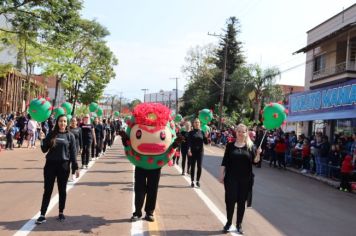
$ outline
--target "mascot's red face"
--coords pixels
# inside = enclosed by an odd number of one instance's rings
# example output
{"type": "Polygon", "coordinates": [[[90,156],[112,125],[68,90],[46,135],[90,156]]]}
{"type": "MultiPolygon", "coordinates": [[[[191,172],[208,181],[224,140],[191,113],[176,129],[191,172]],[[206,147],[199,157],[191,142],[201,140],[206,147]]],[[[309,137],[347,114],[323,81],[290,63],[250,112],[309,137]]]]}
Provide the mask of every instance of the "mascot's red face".
{"type": "Polygon", "coordinates": [[[158,155],[162,154],[166,152],[170,146],[172,142],[172,134],[171,129],[167,126],[156,127],[137,124],[132,127],[130,134],[130,139],[132,147],[136,152],[146,155],[158,155]]]}

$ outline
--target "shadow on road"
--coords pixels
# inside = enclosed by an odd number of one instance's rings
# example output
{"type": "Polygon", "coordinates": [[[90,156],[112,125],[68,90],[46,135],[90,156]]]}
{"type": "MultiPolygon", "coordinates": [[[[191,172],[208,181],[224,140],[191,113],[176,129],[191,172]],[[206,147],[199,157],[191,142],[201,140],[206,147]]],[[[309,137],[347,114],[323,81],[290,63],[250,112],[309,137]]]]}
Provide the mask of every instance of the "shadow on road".
{"type": "Polygon", "coordinates": [[[194,235],[204,236],[207,235],[227,235],[223,233],[222,230],[207,231],[201,230],[167,230],[165,231],[148,231],[144,232],[144,235],[162,235],[173,236],[194,235]]]}
{"type": "MultiPolygon", "coordinates": [[[[63,222],[56,221],[56,217],[47,217],[47,222],[41,225],[36,226],[33,230],[34,232],[53,231],[69,231],[80,230],[81,233],[93,233],[92,230],[101,226],[119,223],[129,223],[131,222],[129,218],[125,219],[108,220],[102,217],[97,217],[86,215],[79,216],[66,216],[66,220],[63,222]]],[[[24,220],[7,222],[0,222],[0,226],[4,229],[11,230],[17,230],[23,225],[27,223],[28,219],[24,220]]]]}

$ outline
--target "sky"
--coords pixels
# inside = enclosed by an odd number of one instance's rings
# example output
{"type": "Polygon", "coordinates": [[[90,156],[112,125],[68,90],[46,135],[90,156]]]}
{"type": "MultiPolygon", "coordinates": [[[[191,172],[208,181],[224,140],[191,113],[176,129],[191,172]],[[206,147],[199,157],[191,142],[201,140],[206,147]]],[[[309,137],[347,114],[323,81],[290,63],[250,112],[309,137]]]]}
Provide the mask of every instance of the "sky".
{"type": "Polygon", "coordinates": [[[147,93],[155,93],[161,90],[169,91],[176,88],[176,82],[174,78],[178,78],[178,89],[183,91],[188,81],[181,69],[185,64],[185,58],[189,49],[210,44],[218,44],[219,39],[208,35],[208,33],[222,34],[226,26],[226,20],[233,15],[240,20],[240,33],[236,38],[244,44],[241,45],[248,64],[259,64],[262,68],[277,67],[282,73],[277,83],[281,84],[304,85],[305,63],[305,54],[291,55],[297,50],[306,46],[307,31],[352,5],[356,1],[348,0],[301,0],[295,1],[275,0],[115,0],[84,0],[84,8],[81,15],[87,19],[95,19],[110,31],[110,35],[106,39],[110,48],[119,60],[119,65],[115,67],[116,78],[112,80],[105,90],[106,95],[117,95],[130,100],[137,99],[143,100],[143,89],[148,89],[147,93]]]}

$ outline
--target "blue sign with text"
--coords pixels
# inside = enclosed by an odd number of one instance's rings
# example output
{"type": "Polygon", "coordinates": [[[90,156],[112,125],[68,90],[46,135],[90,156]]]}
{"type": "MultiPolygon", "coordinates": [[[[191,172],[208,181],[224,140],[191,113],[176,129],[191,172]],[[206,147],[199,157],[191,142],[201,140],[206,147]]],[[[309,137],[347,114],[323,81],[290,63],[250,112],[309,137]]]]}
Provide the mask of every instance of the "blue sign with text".
{"type": "Polygon", "coordinates": [[[356,105],[356,80],[352,80],[344,83],[332,86],[326,87],[322,89],[314,90],[302,93],[294,94],[290,95],[289,102],[289,107],[290,111],[289,115],[293,115],[310,113],[319,112],[325,112],[345,110],[354,109],[356,105]]]}

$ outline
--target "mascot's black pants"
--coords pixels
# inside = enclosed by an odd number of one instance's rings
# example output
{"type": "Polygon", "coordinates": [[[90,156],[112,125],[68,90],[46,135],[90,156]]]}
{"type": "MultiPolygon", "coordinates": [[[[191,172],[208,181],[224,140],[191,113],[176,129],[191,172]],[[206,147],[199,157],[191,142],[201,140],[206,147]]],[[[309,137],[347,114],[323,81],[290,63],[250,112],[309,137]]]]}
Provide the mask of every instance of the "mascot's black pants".
{"type": "Polygon", "coordinates": [[[152,216],[155,209],[156,202],[159,182],[161,170],[161,168],[157,169],[150,170],[141,168],[136,166],[135,171],[135,181],[134,185],[135,195],[135,210],[134,215],[141,217],[142,215],[142,209],[145,198],[146,197],[145,211],[147,215],[151,215],[152,216]]]}

